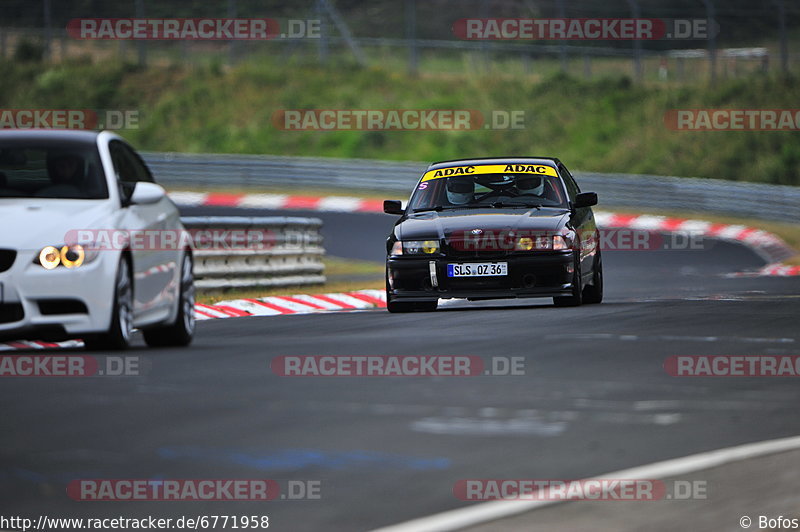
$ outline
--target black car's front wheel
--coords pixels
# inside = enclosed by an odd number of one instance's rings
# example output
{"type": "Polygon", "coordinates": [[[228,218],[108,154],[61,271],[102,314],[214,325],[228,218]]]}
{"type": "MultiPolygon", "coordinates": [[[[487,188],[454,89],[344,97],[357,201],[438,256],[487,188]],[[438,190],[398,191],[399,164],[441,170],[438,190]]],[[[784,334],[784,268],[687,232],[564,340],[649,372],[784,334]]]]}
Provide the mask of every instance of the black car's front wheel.
{"type": "Polygon", "coordinates": [[[438,301],[414,302],[400,302],[387,299],[387,310],[391,313],[404,313],[416,311],[429,312],[435,311],[438,306],[438,301]]]}
{"type": "Polygon", "coordinates": [[[598,250],[598,252],[593,270],[593,275],[592,284],[585,287],[583,293],[583,303],[588,304],[598,304],[602,302],[603,298],[603,274],[601,257],[598,250]]]}
{"type": "Polygon", "coordinates": [[[418,302],[404,302],[395,300],[392,296],[389,286],[388,277],[386,278],[386,296],[387,310],[391,313],[404,313],[416,311],[435,311],[438,306],[438,300],[418,302]]]}
{"type": "Polygon", "coordinates": [[[572,286],[572,294],[568,296],[561,296],[553,298],[554,305],[558,307],[565,307],[580,306],[583,302],[583,292],[582,279],[579,260],[576,257],[574,268],[572,286]]]}

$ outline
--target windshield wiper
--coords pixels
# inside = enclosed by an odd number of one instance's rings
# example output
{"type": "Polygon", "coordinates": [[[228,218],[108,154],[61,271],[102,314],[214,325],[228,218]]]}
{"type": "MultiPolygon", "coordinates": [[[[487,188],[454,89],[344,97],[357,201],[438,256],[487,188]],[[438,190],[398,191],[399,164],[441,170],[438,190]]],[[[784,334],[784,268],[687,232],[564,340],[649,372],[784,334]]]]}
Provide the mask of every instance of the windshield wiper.
{"type": "Polygon", "coordinates": [[[443,206],[439,205],[432,207],[426,207],[412,210],[413,213],[424,212],[434,211],[439,212],[443,210],[443,206]]]}
{"type": "Polygon", "coordinates": [[[444,210],[492,208],[531,208],[540,209],[543,205],[535,204],[525,204],[507,203],[498,201],[493,203],[476,203],[461,205],[451,205],[447,206],[439,205],[432,207],[426,207],[412,210],[412,213],[427,212],[433,211],[440,212],[444,210]]]}
{"type": "Polygon", "coordinates": [[[529,204],[509,203],[498,201],[489,205],[494,208],[504,208],[508,207],[517,208],[532,208],[539,209],[543,206],[540,204],[529,204]]]}
{"type": "Polygon", "coordinates": [[[420,212],[424,212],[433,211],[439,212],[443,210],[451,210],[471,208],[487,208],[489,205],[469,204],[464,205],[454,205],[444,206],[440,205],[433,207],[427,207],[413,210],[414,213],[420,212]]]}

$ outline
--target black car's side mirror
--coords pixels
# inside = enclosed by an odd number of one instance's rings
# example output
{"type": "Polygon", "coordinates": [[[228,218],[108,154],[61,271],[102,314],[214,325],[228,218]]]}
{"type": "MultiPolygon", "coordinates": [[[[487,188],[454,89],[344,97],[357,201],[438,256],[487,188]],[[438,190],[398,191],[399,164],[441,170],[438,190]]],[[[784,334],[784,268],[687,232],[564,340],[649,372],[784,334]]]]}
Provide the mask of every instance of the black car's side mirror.
{"type": "Polygon", "coordinates": [[[593,206],[598,204],[598,197],[597,193],[593,192],[585,192],[577,194],[574,204],[574,208],[584,208],[593,206]]]}
{"type": "Polygon", "coordinates": [[[402,215],[404,212],[401,201],[397,200],[384,200],[383,205],[383,209],[384,213],[398,215],[402,215]]]}

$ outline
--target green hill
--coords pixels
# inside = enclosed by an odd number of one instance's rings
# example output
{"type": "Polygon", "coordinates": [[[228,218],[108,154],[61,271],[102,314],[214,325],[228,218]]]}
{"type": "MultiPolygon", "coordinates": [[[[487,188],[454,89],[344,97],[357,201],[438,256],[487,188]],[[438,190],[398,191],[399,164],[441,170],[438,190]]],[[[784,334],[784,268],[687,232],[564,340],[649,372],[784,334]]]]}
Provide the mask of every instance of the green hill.
{"type": "Polygon", "coordinates": [[[693,176],[800,185],[800,132],[690,132],[669,130],[664,123],[664,112],[675,108],[771,109],[800,107],[800,85],[797,80],[760,76],[722,81],[714,88],[660,84],[633,85],[628,78],[608,78],[589,82],[560,75],[540,79],[530,76],[507,76],[496,70],[487,75],[472,74],[467,64],[462,75],[430,75],[417,79],[383,68],[360,69],[344,64],[333,70],[269,59],[228,69],[215,64],[201,67],[153,66],[143,70],[129,64],[93,63],[88,60],[55,65],[0,61],[0,101],[3,109],[38,108],[130,109],[140,111],[140,128],[120,132],[142,150],[194,152],[217,152],[419,160],[511,154],[555,155],[579,170],[693,176]],[[421,131],[284,131],[273,126],[272,115],[281,109],[476,109],[486,114],[494,110],[526,112],[524,130],[421,131]]]}

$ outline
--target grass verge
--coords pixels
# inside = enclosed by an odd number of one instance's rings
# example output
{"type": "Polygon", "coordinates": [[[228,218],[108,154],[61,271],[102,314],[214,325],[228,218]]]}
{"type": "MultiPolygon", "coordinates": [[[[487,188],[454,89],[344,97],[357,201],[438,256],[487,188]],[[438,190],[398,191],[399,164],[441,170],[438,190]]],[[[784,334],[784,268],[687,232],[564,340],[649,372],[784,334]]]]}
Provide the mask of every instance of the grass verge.
{"type": "Polygon", "coordinates": [[[703,177],[800,185],[800,143],[795,131],[692,131],[672,129],[667,112],[678,109],[794,109],[800,96],[800,77],[755,73],[735,79],[718,79],[715,85],[676,85],[670,82],[637,84],[625,75],[611,74],[590,80],[558,73],[543,76],[507,75],[496,70],[478,71],[468,55],[462,55],[460,73],[411,77],[382,64],[366,68],[343,65],[327,68],[274,54],[228,68],[186,64],[138,66],[118,59],[69,61],[60,64],[0,60],[1,96],[6,109],[96,109],[137,111],[138,122],[122,132],[138,149],[198,153],[242,153],[424,161],[511,154],[552,154],[581,170],[703,177]],[[304,109],[475,110],[483,116],[467,128],[400,131],[388,127],[375,129],[288,129],[281,112],[304,109]],[[522,111],[522,129],[513,129],[495,118],[522,111]]]}

